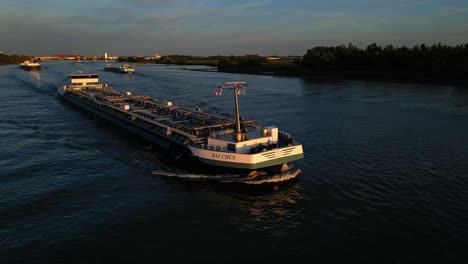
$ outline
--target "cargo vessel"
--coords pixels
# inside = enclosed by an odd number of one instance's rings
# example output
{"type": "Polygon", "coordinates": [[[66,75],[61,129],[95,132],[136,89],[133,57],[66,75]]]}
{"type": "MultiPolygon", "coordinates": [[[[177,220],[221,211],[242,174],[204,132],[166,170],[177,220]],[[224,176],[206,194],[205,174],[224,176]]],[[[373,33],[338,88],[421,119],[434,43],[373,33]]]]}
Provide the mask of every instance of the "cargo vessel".
{"type": "Polygon", "coordinates": [[[291,135],[278,129],[274,126],[260,126],[255,124],[253,120],[241,118],[239,112],[238,94],[246,87],[246,82],[225,82],[215,91],[220,94],[222,90],[233,91],[236,113],[235,118],[204,112],[201,108],[191,109],[176,105],[171,102],[143,95],[138,95],[131,92],[114,89],[105,84],[99,83],[99,75],[87,73],[74,73],[68,75],[70,84],[58,86],[58,94],[62,99],[146,140],[175,160],[183,159],[187,161],[180,164],[199,164],[194,167],[207,168],[213,171],[228,170],[279,172],[285,169],[290,162],[304,157],[302,145],[294,140],[291,135]]]}
{"type": "Polygon", "coordinates": [[[39,63],[31,61],[24,61],[24,62],[20,64],[20,68],[21,68],[27,71],[40,71],[41,69],[41,65],[39,63]]]}
{"type": "Polygon", "coordinates": [[[116,67],[109,64],[106,64],[105,69],[106,71],[110,71],[124,73],[134,73],[135,71],[135,69],[129,65],[127,64],[125,64],[119,67],[116,67]]]}

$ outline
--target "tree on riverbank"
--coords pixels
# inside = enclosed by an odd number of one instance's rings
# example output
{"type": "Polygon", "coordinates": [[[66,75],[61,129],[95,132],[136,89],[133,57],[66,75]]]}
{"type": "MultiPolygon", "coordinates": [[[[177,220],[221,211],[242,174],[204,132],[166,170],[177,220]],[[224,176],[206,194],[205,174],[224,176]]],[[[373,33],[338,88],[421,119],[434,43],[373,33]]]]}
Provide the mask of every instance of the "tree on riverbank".
{"type": "Polygon", "coordinates": [[[143,57],[137,57],[133,56],[125,57],[119,57],[118,60],[119,62],[142,63],[168,64],[187,65],[204,65],[217,66],[220,56],[199,56],[177,55],[167,55],[157,59],[150,59],[143,57]]]}
{"type": "Polygon", "coordinates": [[[218,67],[227,69],[232,68],[255,68],[259,67],[264,63],[268,61],[264,58],[257,55],[247,55],[245,56],[239,56],[235,57],[235,56],[226,57],[220,60],[219,63],[218,67]]]}
{"type": "Polygon", "coordinates": [[[303,59],[302,65],[304,69],[314,72],[338,72],[342,71],[394,73],[400,73],[417,74],[426,76],[441,77],[458,77],[467,78],[468,74],[468,44],[463,45],[451,46],[436,44],[429,46],[423,44],[417,45],[412,48],[404,47],[396,47],[389,45],[382,47],[374,43],[363,49],[358,48],[352,44],[333,47],[317,47],[308,50],[303,59]]]}
{"type": "Polygon", "coordinates": [[[17,64],[24,62],[26,60],[30,60],[31,58],[31,57],[23,55],[9,55],[2,53],[0,53],[0,65],[17,64]]]}
{"type": "Polygon", "coordinates": [[[255,73],[266,73],[282,75],[294,75],[300,73],[300,61],[294,58],[278,58],[270,61],[267,57],[263,57],[258,55],[246,55],[244,56],[236,56],[224,57],[219,60],[218,69],[220,71],[255,73]]]}

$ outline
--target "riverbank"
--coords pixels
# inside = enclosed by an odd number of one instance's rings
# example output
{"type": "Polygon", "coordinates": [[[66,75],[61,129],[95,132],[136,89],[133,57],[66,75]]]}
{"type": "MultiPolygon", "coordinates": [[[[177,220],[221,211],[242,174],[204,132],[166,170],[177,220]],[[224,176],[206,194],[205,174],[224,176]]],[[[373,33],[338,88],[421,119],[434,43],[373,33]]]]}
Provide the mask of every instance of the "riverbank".
{"type": "Polygon", "coordinates": [[[321,80],[326,79],[348,79],[391,82],[420,83],[455,84],[468,84],[468,74],[453,73],[446,71],[423,72],[419,71],[401,70],[396,69],[387,71],[371,70],[323,70],[304,67],[300,61],[289,60],[269,61],[261,61],[257,59],[245,62],[227,63],[224,60],[217,63],[212,60],[208,63],[198,60],[185,61],[178,63],[172,60],[170,63],[157,63],[157,64],[186,66],[197,65],[210,66],[214,68],[210,69],[196,69],[196,71],[203,71],[248,74],[287,77],[298,77],[321,80]]]}
{"type": "Polygon", "coordinates": [[[30,60],[31,58],[30,56],[20,55],[15,55],[17,54],[12,55],[8,55],[6,54],[0,53],[0,66],[5,65],[19,64],[27,60],[30,60]]]}
{"type": "Polygon", "coordinates": [[[374,72],[352,71],[336,71],[332,72],[320,71],[306,70],[299,67],[295,68],[291,67],[286,68],[278,68],[274,70],[270,67],[266,68],[261,67],[248,69],[221,69],[218,67],[213,67],[213,69],[185,69],[187,70],[211,72],[216,71],[218,72],[244,74],[261,75],[284,77],[300,77],[305,79],[321,81],[324,80],[362,80],[369,81],[390,82],[413,83],[428,83],[444,85],[459,84],[468,85],[468,78],[456,78],[449,76],[429,76],[416,72],[374,72]]]}

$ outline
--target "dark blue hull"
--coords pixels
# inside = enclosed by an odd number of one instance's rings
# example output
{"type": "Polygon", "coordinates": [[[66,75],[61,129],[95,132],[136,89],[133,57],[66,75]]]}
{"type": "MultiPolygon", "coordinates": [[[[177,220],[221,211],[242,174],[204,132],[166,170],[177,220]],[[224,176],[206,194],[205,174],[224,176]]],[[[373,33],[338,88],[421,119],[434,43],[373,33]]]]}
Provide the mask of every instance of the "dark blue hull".
{"type": "Polygon", "coordinates": [[[67,102],[72,104],[85,111],[91,113],[100,119],[110,123],[137,136],[146,140],[160,150],[169,152],[170,156],[177,157],[183,152],[191,152],[185,150],[186,146],[179,142],[159,135],[152,131],[144,127],[140,126],[129,119],[125,121],[123,118],[98,107],[85,102],[79,100],[66,94],[60,97],[67,102]]]}

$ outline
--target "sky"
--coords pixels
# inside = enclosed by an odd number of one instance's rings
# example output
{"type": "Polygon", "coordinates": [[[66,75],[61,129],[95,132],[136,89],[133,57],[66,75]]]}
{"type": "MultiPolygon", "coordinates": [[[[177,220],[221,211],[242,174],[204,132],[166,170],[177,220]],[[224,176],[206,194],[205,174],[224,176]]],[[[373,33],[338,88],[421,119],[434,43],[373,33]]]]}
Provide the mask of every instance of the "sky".
{"type": "Polygon", "coordinates": [[[61,54],[102,55],[105,51],[111,56],[150,55],[158,54],[201,55],[243,55],[248,54],[271,55],[304,55],[307,50],[316,46],[332,46],[351,43],[360,47],[364,47],[374,42],[380,45],[412,46],[420,43],[431,44],[440,42],[444,44],[452,45],[468,43],[468,0],[452,0],[230,0],[75,0],[0,0],[0,51],[7,54],[23,54],[35,56],[61,54]]]}

